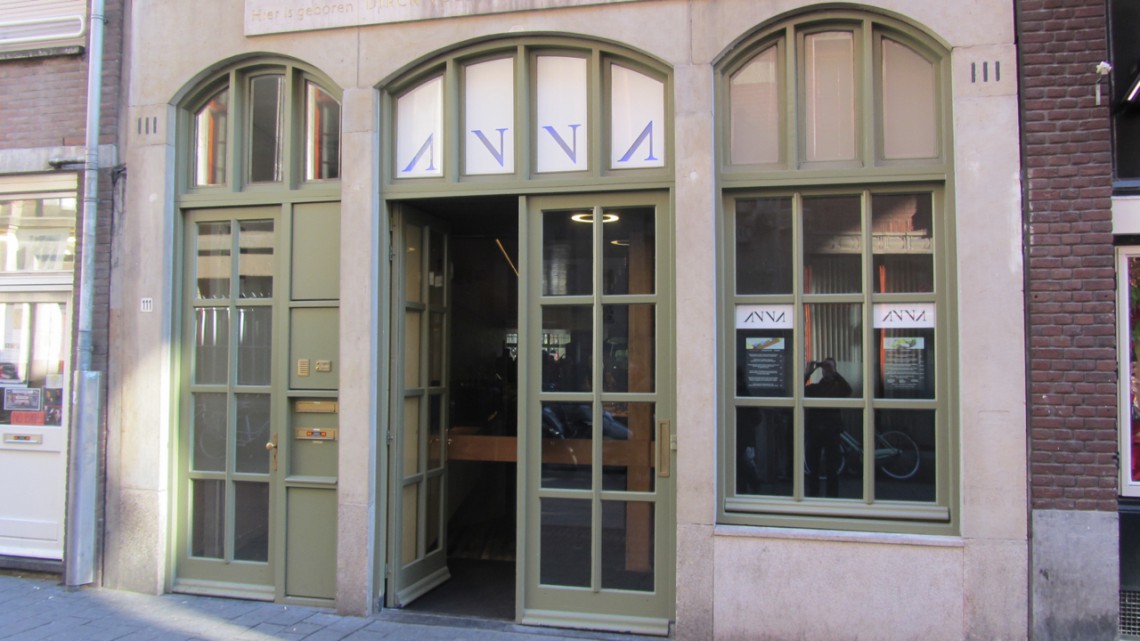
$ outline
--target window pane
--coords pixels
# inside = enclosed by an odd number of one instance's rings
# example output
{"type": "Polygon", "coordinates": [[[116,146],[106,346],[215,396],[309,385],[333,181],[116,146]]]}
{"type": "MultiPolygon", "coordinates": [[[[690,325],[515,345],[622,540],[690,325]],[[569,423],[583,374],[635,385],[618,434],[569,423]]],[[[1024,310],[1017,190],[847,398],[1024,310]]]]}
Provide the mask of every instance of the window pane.
{"type": "Polygon", "coordinates": [[[405,565],[415,561],[419,556],[419,526],[418,516],[419,512],[419,483],[414,483],[404,487],[402,491],[402,517],[401,521],[403,529],[402,533],[401,560],[405,565]]]}
{"type": "Polygon", "coordinates": [[[803,198],[804,255],[804,292],[812,294],[857,293],[862,291],[862,256],[863,246],[860,197],[855,196],[803,198]]]}
{"type": "Polygon", "coordinates": [[[536,170],[541,173],[565,171],[579,171],[587,169],[587,142],[589,138],[587,112],[587,64],[584,58],[560,56],[537,56],[536,121],[536,170]]]}
{"type": "Polygon", "coordinates": [[[554,499],[545,498],[540,500],[541,508],[539,582],[545,585],[588,587],[591,582],[591,502],[587,500],[554,499]]]}
{"type": "Polygon", "coordinates": [[[446,302],[445,284],[447,280],[447,272],[445,247],[446,243],[444,234],[440,229],[433,227],[429,229],[429,271],[428,275],[429,303],[434,306],[443,306],[446,302]]]}
{"type": "Polygon", "coordinates": [[[805,161],[829,161],[852,160],[856,158],[856,101],[853,33],[845,31],[809,34],[804,40],[805,107],[805,161]]]}
{"type": "MultiPolygon", "coordinates": [[[[781,329],[771,323],[767,329],[753,329],[741,328],[741,321],[738,320],[736,334],[736,365],[737,397],[789,397],[793,396],[792,373],[792,350],[794,335],[789,319],[786,329],[781,329]]],[[[745,314],[763,315],[770,313],[762,306],[753,306],[760,309],[746,311],[745,314]]]]}
{"type": "Polygon", "coordinates": [[[593,290],[593,212],[546,212],[543,217],[543,294],[551,296],[590,294],[593,290]]]}
{"type": "Polygon", "coordinates": [[[591,391],[593,355],[592,316],[593,308],[589,306],[543,306],[543,369],[542,390],[547,391],[591,391]]]}
{"type": "MultiPolygon", "coordinates": [[[[804,469],[804,492],[807,497],[858,499],[863,498],[862,467],[862,437],[863,431],[862,410],[819,407],[805,408],[804,447],[805,456],[804,469]]],[[[811,397],[811,393],[807,391],[813,387],[826,387],[830,384],[825,380],[805,389],[805,395],[811,397]]],[[[821,390],[822,394],[832,395],[839,390],[821,390]]]]}
{"type": "Polygon", "coordinates": [[[334,179],[339,178],[341,107],[333,97],[311,82],[306,82],[305,153],[305,180],[334,179]]]}
{"type": "Polygon", "coordinates": [[[195,114],[195,173],[194,184],[200,186],[222,184],[226,181],[227,129],[228,125],[228,90],[223,90],[208,101],[206,105],[195,114]]]}
{"type": "Polygon", "coordinates": [[[30,305],[26,303],[0,304],[0,332],[3,332],[3,341],[0,345],[0,383],[7,385],[27,384],[28,380],[28,369],[30,353],[30,305]]]}
{"type": "Polygon", "coordinates": [[[772,46],[759,54],[733,75],[730,81],[730,127],[731,163],[736,164],[761,164],[780,162],[780,143],[782,132],[782,107],[780,103],[778,56],[778,46],[772,46]]]}
{"type": "Polygon", "coordinates": [[[542,487],[565,489],[590,489],[592,485],[591,459],[593,430],[592,407],[589,402],[542,402],[542,487]]]}
{"type": "Polygon", "coordinates": [[[736,409],[736,494],[780,496],[793,496],[793,417],[791,408],[767,408],[741,407],[736,409]]]}
{"type": "Polygon", "coordinates": [[[607,392],[654,392],[655,351],[655,306],[651,304],[632,305],[607,305],[603,307],[603,359],[604,381],[603,390],[607,392]]]}
{"type": "Polygon", "coordinates": [[[602,426],[603,451],[602,455],[603,471],[603,489],[607,491],[628,491],[645,492],[654,490],[655,472],[655,448],[656,432],[654,403],[614,403],[603,403],[602,426]]]}
{"type": "Polygon", "coordinates": [[[404,477],[414,476],[420,473],[420,463],[421,407],[421,396],[411,396],[404,399],[403,424],[403,473],[404,477]]]}
{"type": "Polygon", "coordinates": [[[193,393],[193,422],[192,429],[193,441],[192,466],[195,471],[224,471],[226,463],[227,437],[228,431],[227,398],[225,393],[193,393]]]}
{"type": "Polygon", "coordinates": [[[191,524],[191,556],[223,559],[225,535],[225,482],[218,480],[193,480],[191,490],[192,495],[191,524]]]}
{"type": "Polygon", "coordinates": [[[754,294],[790,294],[792,290],[792,202],[790,198],[763,198],[737,201],[735,234],[736,252],[736,293],[741,295],[754,294]]]}
{"type": "Polygon", "coordinates": [[[876,195],[872,197],[872,217],[874,261],[873,275],[875,291],[882,293],[934,292],[932,202],[930,194],[903,194],[899,195],[876,195]]]}
{"type": "Polygon", "coordinates": [[[939,154],[936,102],[935,71],[934,65],[909,47],[884,37],[881,42],[882,87],[881,91],[883,139],[883,157],[887,159],[932,158],[939,154]]]}
{"type": "Polygon", "coordinates": [[[863,362],[862,337],[862,304],[810,304],[804,306],[806,371],[805,392],[806,396],[835,398],[858,397],[863,396],[862,367],[863,362]]]}
{"type": "Polygon", "coordinates": [[[234,560],[266,562],[268,558],[269,518],[269,487],[268,483],[238,482],[234,484],[235,503],[234,508],[234,560]]]}
{"type": "Polygon", "coordinates": [[[241,298],[268,298],[273,296],[273,280],[275,257],[274,252],[275,242],[273,221],[265,220],[261,221],[243,221],[239,223],[239,278],[241,298]]]}
{"type": "Polygon", "coordinates": [[[228,350],[230,337],[229,326],[229,308],[197,308],[196,315],[194,364],[194,382],[198,384],[226,384],[228,380],[229,354],[228,350]]]}
{"type": "Polygon", "coordinates": [[[270,440],[270,394],[236,394],[236,417],[235,440],[236,449],[235,464],[235,471],[239,473],[257,473],[264,474],[269,472],[271,453],[267,451],[266,445],[270,440]]]}
{"type": "Polygon", "coordinates": [[[876,452],[875,457],[876,478],[875,489],[875,499],[932,502],[936,499],[935,481],[936,446],[935,441],[935,412],[924,410],[877,410],[875,421],[876,452]]]}
{"type": "Polygon", "coordinates": [[[611,66],[611,85],[610,89],[611,109],[611,168],[662,167],[666,156],[664,125],[664,82],[616,64],[611,66]]]}
{"type": "Polygon", "coordinates": [[[421,338],[423,313],[418,311],[407,311],[405,317],[404,356],[405,388],[420,388],[424,386],[421,376],[421,359],[422,353],[421,338]]]}
{"type": "Polygon", "coordinates": [[[1136,64],[1140,58],[1140,38],[1136,38],[1136,25],[1140,24],[1140,4],[1132,0],[1114,0],[1108,4],[1111,12],[1112,46],[1113,123],[1115,163],[1115,178],[1133,181],[1140,178],[1140,105],[1140,92],[1133,92],[1139,81],[1136,64]]]}
{"type": "Polygon", "coordinates": [[[238,361],[237,384],[242,385],[271,385],[272,343],[272,307],[238,307],[238,361]]]}
{"type": "Polygon", "coordinates": [[[655,291],[655,211],[651,208],[617,209],[603,214],[603,285],[605,294],[649,294],[655,291]],[[610,214],[615,218],[610,221],[610,214]]]}
{"type": "Polygon", "coordinates": [[[397,99],[396,165],[397,177],[425,177],[442,175],[442,144],[443,88],[442,77],[434,77],[397,99]]]}
{"type": "Polygon", "coordinates": [[[465,127],[465,173],[473,175],[513,173],[515,169],[514,58],[504,58],[465,66],[465,103],[464,107],[465,127]]]}
{"type": "Polygon", "coordinates": [[[73,197],[50,197],[46,198],[31,198],[0,201],[0,271],[12,272],[71,271],[74,267],[75,227],[78,201],[73,197]]]}
{"type": "Polygon", "coordinates": [[[602,511],[601,588],[650,592],[654,590],[654,535],[655,505],[647,502],[602,501],[602,511]]]}
{"type": "Polygon", "coordinates": [[[197,298],[202,299],[224,299],[230,296],[232,261],[232,236],[231,225],[228,221],[197,224],[197,298]]]}
{"type": "Polygon", "coordinates": [[[873,311],[878,347],[877,365],[876,396],[882,398],[935,399],[935,311],[933,303],[898,303],[894,304],[876,304],[873,311]]]}
{"type": "Polygon", "coordinates": [[[280,76],[262,76],[253,79],[251,85],[250,138],[250,181],[255,182],[275,182],[282,180],[282,147],[284,138],[282,132],[284,113],[284,78],[280,76]]]}
{"type": "Polygon", "coordinates": [[[405,276],[405,290],[404,295],[407,302],[423,302],[423,282],[422,278],[424,253],[424,227],[408,223],[405,227],[404,239],[405,245],[405,262],[404,266],[405,276]]]}

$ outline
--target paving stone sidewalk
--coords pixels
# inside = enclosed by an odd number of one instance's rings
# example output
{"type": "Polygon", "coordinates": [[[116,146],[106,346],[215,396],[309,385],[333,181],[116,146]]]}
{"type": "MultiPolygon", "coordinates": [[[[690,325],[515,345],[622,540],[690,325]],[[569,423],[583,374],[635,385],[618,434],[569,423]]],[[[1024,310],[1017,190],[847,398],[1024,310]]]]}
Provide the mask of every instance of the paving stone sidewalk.
{"type": "Polygon", "coordinates": [[[367,618],[338,616],[332,610],[230,599],[177,595],[154,596],[97,588],[65,589],[54,576],[0,571],[0,641],[373,641],[565,641],[569,639],[608,641],[649,641],[650,637],[590,633],[532,628],[499,621],[464,619],[390,611],[367,618]]]}

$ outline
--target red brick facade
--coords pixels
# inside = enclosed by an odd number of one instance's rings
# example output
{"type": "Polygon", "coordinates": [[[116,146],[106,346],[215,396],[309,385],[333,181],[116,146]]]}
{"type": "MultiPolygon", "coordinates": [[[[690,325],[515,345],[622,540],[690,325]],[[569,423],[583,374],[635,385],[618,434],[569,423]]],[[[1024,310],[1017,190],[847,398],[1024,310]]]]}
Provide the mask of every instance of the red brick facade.
{"type": "Polygon", "coordinates": [[[1016,3],[1022,82],[1022,128],[1027,216],[1027,286],[1031,508],[1038,509],[1115,511],[1117,507],[1117,396],[1114,258],[1111,214],[1112,168],[1108,86],[1095,72],[1096,64],[1108,59],[1104,0],[1020,0],[1016,3]],[[1102,82],[1102,104],[1096,105],[1096,82],[1102,82]]]}

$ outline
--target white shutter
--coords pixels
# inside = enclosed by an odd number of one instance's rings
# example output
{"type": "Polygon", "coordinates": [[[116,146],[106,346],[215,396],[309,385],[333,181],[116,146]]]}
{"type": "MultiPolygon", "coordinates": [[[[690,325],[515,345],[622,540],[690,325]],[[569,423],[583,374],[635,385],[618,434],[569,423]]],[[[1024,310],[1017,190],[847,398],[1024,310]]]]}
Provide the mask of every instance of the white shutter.
{"type": "Polygon", "coordinates": [[[84,45],[87,31],[87,0],[0,0],[0,51],[14,51],[52,47],[84,45]]]}

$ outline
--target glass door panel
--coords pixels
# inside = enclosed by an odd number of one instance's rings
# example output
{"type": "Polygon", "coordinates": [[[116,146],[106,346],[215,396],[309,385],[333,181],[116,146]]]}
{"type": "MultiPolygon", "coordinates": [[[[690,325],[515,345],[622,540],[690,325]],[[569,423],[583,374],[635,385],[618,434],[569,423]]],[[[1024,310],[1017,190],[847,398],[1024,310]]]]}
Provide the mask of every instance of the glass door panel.
{"type": "Polygon", "coordinates": [[[187,214],[186,241],[184,335],[184,386],[182,427],[181,504],[187,506],[179,532],[176,589],[191,591],[218,591],[261,599],[275,598],[272,544],[273,503],[278,435],[274,405],[274,344],[278,331],[274,322],[278,307],[274,294],[278,254],[277,210],[268,209],[201,211],[187,214]]]}
{"type": "Polygon", "coordinates": [[[528,528],[523,622],[566,625],[660,633],[667,630],[673,607],[672,573],[673,485],[669,472],[672,389],[669,319],[671,282],[660,260],[669,246],[667,204],[663,195],[535,198],[530,208],[530,253],[542,259],[542,272],[533,277],[528,288],[529,368],[538,384],[529,389],[527,455],[527,500],[521,515],[528,528]]]}
{"type": "Polygon", "coordinates": [[[403,607],[448,578],[443,492],[446,486],[445,439],[441,438],[447,403],[447,338],[449,329],[448,236],[442,224],[405,206],[393,211],[392,241],[394,246],[392,326],[393,330],[392,414],[389,422],[392,492],[389,498],[391,583],[386,593],[387,607],[403,607]]]}

